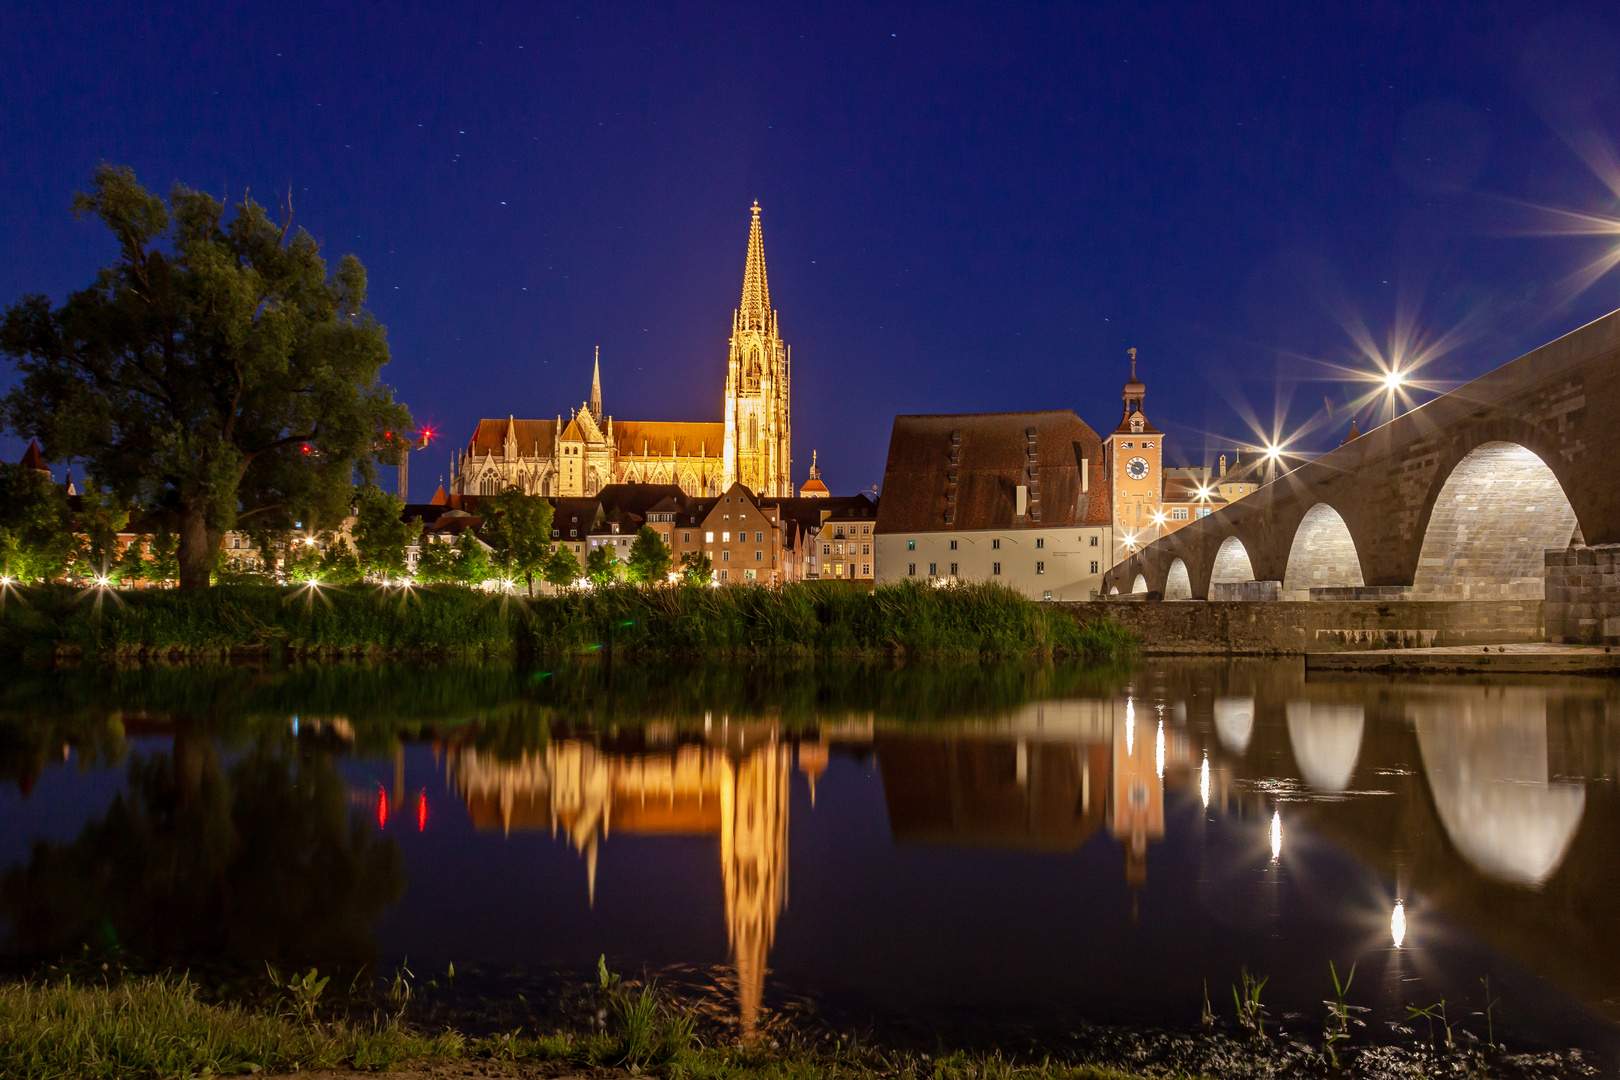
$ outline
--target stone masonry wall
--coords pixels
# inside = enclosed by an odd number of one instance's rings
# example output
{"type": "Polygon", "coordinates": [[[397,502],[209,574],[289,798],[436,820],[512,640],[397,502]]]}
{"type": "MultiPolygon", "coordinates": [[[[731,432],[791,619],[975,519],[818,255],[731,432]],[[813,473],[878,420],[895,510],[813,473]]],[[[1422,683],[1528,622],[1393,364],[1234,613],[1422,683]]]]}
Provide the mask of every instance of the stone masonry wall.
{"type": "Polygon", "coordinates": [[[1355,650],[1520,643],[1545,640],[1541,600],[1467,601],[1352,601],[1196,602],[1127,602],[1111,600],[1060,605],[1078,620],[1109,616],[1139,637],[1145,652],[1159,654],[1235,654],[1284,655],[1355,650]]]}
{"type": "Polygon", "coordinates": [[[1620,544],[1545,551],[1545,612],[1548,640],[1556,642],[1615,646],[1620,644],[1620,544]]]}

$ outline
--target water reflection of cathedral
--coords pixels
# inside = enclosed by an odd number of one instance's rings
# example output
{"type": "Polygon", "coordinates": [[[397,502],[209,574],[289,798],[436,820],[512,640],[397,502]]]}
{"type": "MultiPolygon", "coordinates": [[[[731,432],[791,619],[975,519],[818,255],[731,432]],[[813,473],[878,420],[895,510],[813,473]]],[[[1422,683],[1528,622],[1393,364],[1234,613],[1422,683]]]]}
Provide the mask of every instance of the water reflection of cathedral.
{"type": "Polygon", "coordinates": [[[597,852],[613,833],[718,836],[726,920],[744,1033],[755,1030],[775,927],[787,901],[790,767],[795,751],[814,805],[817,781],[836,752],[869,759],[879,768],[891,834],[897,843],[1072,853],[1103,830],[1119,845],[1132,893],[1146,886],[1151,847],[1166,834],[1168,796],[1175,793],[1256,836],[1255,859],[1278,859],[1286,820],[1307,826],[1388,877],[1444,897],[1448,907],[1521,905],[1528,910],[1567,857],[1586,807],[1583,785],[1558,779],[1549,732],[1549,693],[1539,688],[1407,688],[1393,697],[1352,685],[1256,685],[1224,676],[1114,699],[1044,701],[983,722],[878,726],[869,717],[789,734],[773,723],[712,723],[700,733],[657,724],[634,735],[636,746],[622,749],[566,737],[514,758],[497,758],[470,746],[453,748],[447,766],[478,828],[561,830],[584,859],[586,892],[594,900],[597,852]],[[1481,880],[1515,892],[1480,893],[1481,880]]]}

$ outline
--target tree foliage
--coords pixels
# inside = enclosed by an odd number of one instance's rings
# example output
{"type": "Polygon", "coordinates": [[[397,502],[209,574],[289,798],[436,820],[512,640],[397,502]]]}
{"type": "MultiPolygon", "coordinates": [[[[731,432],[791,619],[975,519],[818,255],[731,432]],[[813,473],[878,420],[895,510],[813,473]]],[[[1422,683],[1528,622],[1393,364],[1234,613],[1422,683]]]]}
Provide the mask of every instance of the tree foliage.
{"type": "Polygon", "coordinates": [[[51,580],[64,573],[72,541],[68,501],[62,490],[48,477],[30,468],[15,464],[0,464],[0,575],[19,581],[51,580]]]}
{"type": "Polygon", "coordinates": [[[452,544],[435,540],[425,534],[420,541],[418,561],[416,567],[416,579],[423,583],[437,583],[456,581],[456,550],[452,544]]]}
{"type": "Polygon", "coordinates": [[[470,531],[462,533],[455,547],[455,581],[475,587],[494,577],[494,569],[491,563],[487,548],[470,531]]]}
{"type": "Polygon", "coordinates": [[[545,565],[544,579],[551,584],[560,588],[570,586],[582,577],[582,567],[568,544],[558,543],[550,554],[545,565]]]}
{"type": "Polygon", "coordinates": [[[163,584],[177,583],[179,575],[178,554],[178,538],[165,527],[160,527],[149,546],[153,558],[147,572],[148,580],[163,584]]]}
{"type": "Polygon", "coordinates": [[[403,505],[397,496],[371,485],[363,485],[356,494],[356,522],[352,530],[359,563],[363,573],[389,579],[403,577],[407,564],[406,550],[411,541],[421,534],[422,523],[419,517],[409,521],[403,519],[403,505]]]}
{"type": "Polygon", "coordinates": [[[69,573],[91,580],[112,576],[121,555],[117,536],[128,523],[129,515],[112,494],[87,483],[79,498],[80,502],[75,518],[75,541],[69,573]]]}
{"type": "Polygon", "coordinates": [[[680,574],[684,584],[708,585],[713,581],[714,573],[712,561],[706,554],[700,551],[691,551],[682,555],[680,574]]]}
{"type": "Polygon", "coordinates": [[[587,555],[585,566],[585,576],[594,585],[609,585],[622,579],[624,569],[611,546],[604,544],[592,548],[587,555]]]}
{"type": "Polygon", "coordinates": [[[389,356],[383,329],[365,309],[366,277],[359,260],[347,255],[330,275],[314,238],[292,227],[290,198],[276,223],[254,200],[243,198],[229,218],[216,198],[176,184],[166,200],[145,190],[129,168],[104,165],[95,170],[91,190],[73,199],[74,213],[102,221],[118,243],[119,257],[57,309],[42,295],[26,296],[8,310],[0,327],[0,350],[14,361],[21,378],[0,406],[8,431],[37,437],[52,458],[84,460],[90,476],[128,506],[162,515],[178,535],[181,586],[204,588],[221,535],[242,520],[286,524],[293,516],[337,516],[347,509],[355,468],[367,475],[387,432],[407,430],[410,416],[376,377],[389,356]]]}
{"type": "Polygon", "coordinates": [[[493,550],[495,563],[510,577],[523,579],[531,591],[534,576],[543,572],[551,546],[550,538],[554,509],[544,496],[526,494],[515,488],[510,488],[494,496],[481,500],[479,508],[483,516],[482,537],[493,550]]]}
{"type": "Polygon", "coordinates": [[[651,584],[663,584],[667,579],[673,559],[672,553],[654,528],[644,525],[638,531],[627,560],[627,579],[632,582],[651,584]]]}

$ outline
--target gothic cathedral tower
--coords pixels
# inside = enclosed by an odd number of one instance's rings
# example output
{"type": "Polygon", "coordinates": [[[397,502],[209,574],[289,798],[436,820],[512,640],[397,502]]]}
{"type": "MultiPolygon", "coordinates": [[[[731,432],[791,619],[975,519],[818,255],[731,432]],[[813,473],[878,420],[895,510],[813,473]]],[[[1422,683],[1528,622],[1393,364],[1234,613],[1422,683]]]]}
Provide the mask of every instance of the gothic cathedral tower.
{"type": "Polygon", "coordinates": [[[741,305],[734,314],[725,397],[723,489],[739,481],[759,497],[792,497],[789,405],[790,351],[779,335],[777,311],[771,309],[763,248],[760,208],[757,201],[753,204],[741,305]]]}

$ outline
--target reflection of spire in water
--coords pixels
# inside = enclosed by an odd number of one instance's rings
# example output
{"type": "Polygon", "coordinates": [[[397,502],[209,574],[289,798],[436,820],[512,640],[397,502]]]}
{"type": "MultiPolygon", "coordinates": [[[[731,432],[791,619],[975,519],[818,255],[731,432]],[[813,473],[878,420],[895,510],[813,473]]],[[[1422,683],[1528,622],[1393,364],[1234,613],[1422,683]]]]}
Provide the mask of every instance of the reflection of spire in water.
{"type": "Polygon", "coordinates": [[[728,767],[731,782],[721,785],[721,856],[726,898],[726,919],[737,975],[741,1030],[745,1039],[755,1034],[769,949],[773,941],[776,922],[786,898],[789,752],[772,741],[748,755],[734,767],[728,767]]]}
{"type": "Polygon", "coordinates": [[[665,753],[612,754],[579,740],[558,740],[513,762],[486,757],[470,746],[453,750],[447,763],[478,827],[560,829],[585,859],[588,897],[593,905],[600,844],[609,836],[610,824],[630,833],[719,835],[726,900],[725,916],[737,973],[740,1022],[745,1036],[753,1034],[759,1012],[768,953],[786,896],[788,800],[791,750],[770,733],[738,762],[721,747],[686,745],[665,753]]]}
{"type": "Polygon", "coordinates": [[[1286,706],[1287,724],[1292,748],[1303,779],[1312,787],[1323,792],[1341,793],[1349,786],[1359,754],[1364,730],[1364,705],[1336,705],[1306,701],[1289,701],[1286,706]]]}
{"type": "Polygon", "coordinates": [[[1231,752],[1240,756],[1245,752],[1252,736],[1254,721],[1254,697],[1220,697],[1214,701],[1214,717],[1217,734],[1222,744],[1231,752]]]}
{"type": "Polygon", "coordinates": [[[1506,881],[1531,886],[1543,884],[1561,864],[1583,816],[1585,789],[1579,784],[1549,782],[1545,690],[1530,687],[1448,688],[1445,697],[1409,702],[1406,714],[1415,724],[1426,777],[1447,834],[1462,856],[1479,871],[1506,881]]]}

